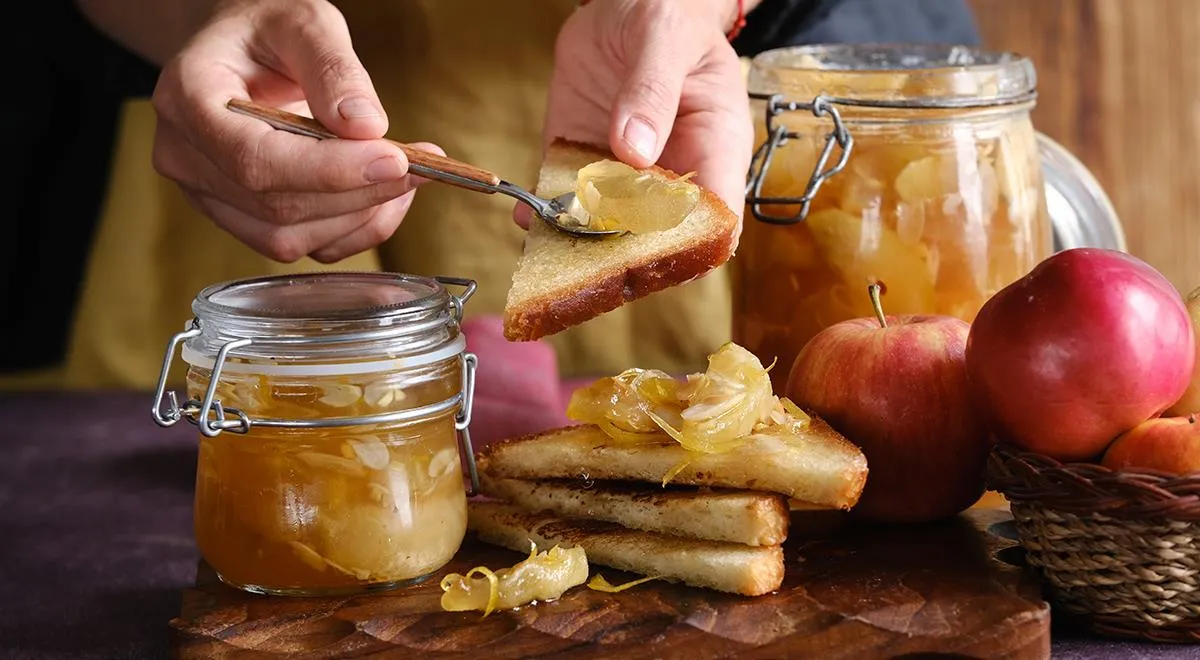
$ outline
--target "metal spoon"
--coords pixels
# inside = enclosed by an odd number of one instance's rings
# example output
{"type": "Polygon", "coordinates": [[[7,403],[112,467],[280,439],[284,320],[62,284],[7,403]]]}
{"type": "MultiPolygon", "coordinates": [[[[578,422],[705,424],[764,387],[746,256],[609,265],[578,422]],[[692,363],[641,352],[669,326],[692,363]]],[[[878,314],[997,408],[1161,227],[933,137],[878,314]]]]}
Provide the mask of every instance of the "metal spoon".
{"type": "MultiPolygon", "coordinates": [[[[599,230],[580,225],[578,218],[587,218],[574,193],[570,192],[551,199],[544,199],[483,169],[456,160],[415,149],[405,144],[392,141],[408,156],[410,172],[424,178],[487,194],[498,193],[512,197],[529,205],[540,218],[553,228],[577,236],[593,237],[621,234],[620,230],[599,230]]],[[[262,106],[250,101],[234,99],[227,102],[227,107],[234,112],[260,119],[277,129],[319,139],[340,139],[314,119],[277,109],[262,106]]]]}

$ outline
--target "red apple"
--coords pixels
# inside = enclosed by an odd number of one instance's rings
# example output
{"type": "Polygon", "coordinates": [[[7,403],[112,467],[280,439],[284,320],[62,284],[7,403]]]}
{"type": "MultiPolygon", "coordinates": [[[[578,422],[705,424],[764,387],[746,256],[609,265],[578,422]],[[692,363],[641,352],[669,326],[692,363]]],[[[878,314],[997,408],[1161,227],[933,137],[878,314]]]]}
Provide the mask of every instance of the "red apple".
{"type": "Polygon", "coordinates": [[[1095,459],[1117,435],[1162,412],[1180,398],[1188,384],[1195,360],[1194,332],[1183,301],[1173,286],[1155,269],[1135,257],[1115,250],[1080,248],[1060,252],[1044,260],[1025,276],[1001,290],[985,303],[972,324],[966,357],[972,392],[1002,442],[1065,461],[1095,459]]]}
{"type": "Polygon", "coordinates": [[[860,518],[885,522],[923,522],[952,516],[971,506],[984,491],[984,471],[991,444],[986,427],[969,400],[964,354],[970,326],[960,319],[934,315],[884,316],[878,300],[878,284],[870,288],[878,318],[859,318],[838,323],[821,331],[806,344],[793,363],[785,394],[801,407],[813,411],[863,450],[870,468],[865,489],[852,514],[860,518]]]}
{"type": "Polygon", "coordinates": [[[1180,399],[1167,410],[1165,414],[1169,416],[1185,416],[1194,413],[1200,413],[1200,288],[1196,288],[1188,295],[1186,303],[1192,322],[1196,345],[1196,359],[1189,386],[1180,399]]]}
{"type": "Polygon", "coordinates": [[[1200,426],[1195,415],[1187,417],[1165,417],[1150,419],[1121,434],[1107,449],[1101,464],[1113,470],[1132,468],[1152,469],[1179,475],[1200,472],[1200,426]]]}

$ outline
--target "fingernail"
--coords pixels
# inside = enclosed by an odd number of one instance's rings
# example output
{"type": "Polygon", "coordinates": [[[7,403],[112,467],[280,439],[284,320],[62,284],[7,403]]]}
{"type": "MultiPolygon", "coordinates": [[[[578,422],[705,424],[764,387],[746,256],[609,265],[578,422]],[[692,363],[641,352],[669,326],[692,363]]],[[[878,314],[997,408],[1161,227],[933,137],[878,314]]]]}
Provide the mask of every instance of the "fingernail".
{"type": "Polygon", "coordinates": [[[361,118],[369,118],[378,117],[382,115],[381,109],[372,101],[364,97],[356,96],[349,97],[341,101],[338,106],[338,111],[341,116],[347,120],[361,118]]]}
{"type": "Polygon", "coordinates": [[[407,171],[403,165],[397,158],[388,156],[376,159],[367,165],[364,171],[364,176],[367,181],[371,183],[378,183],[397,180],[406,175],[407,171]]]}
{"type": "Polygon", "coordinates": [[[657,134],[653,127],[644,119],[634,116],[629,119],[624,129],[623,138],[635,151],[648,160],[653,160],[657,142],[657,134]]]}

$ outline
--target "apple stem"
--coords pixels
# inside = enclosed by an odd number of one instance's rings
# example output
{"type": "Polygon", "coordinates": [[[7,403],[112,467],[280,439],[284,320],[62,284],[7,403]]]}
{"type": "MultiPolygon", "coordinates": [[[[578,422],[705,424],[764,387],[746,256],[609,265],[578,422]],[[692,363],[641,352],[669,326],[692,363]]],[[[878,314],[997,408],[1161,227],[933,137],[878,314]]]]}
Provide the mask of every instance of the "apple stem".
{"type": "Polygon", "coordinates": [[[1191,413],[1188,418],[1189,423],[1194,424],[1195,424],[1197,420],[1197,416],[1196,413],[1191,413]]]}
{"type": "Polygon", "coordinates": [[[881,285],[877,280],[872,280],[868,286],[868,290],[872,305],[878,321],[882,328],[887,328],[888,324],[882,307],[881,298],[881,285]]]}

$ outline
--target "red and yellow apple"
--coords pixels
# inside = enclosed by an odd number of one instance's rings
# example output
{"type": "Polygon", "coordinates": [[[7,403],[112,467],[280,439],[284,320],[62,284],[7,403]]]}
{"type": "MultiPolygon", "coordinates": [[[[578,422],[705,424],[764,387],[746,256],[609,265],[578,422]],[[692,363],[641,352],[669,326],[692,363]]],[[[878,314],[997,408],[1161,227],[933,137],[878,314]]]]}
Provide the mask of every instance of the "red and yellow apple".
{"type": "Polygon", "coordinates": [[[1161,417],[1148,420],[1121,434],[1106,450],[1100,463],[1112,470],[1130,469],[1150,469],[1179,475],[1200,472],[1200,425],[1195,414],[1187,417],[1161,417]]]}
{"type": "Polygon", "coordinates": [[[1181,295],[1158,271],[1139,259],[1115,250],[1080,248],[1062,251],[1044,260],[1022,278],[999,291],[985,303],[972,325],[965,355],[972,394],[1000,441],[1064,461],[1094,460],[1120,434],[1148,419],[1158,416],[1182,396],[1189,383],[1195,361],[1195,334],[1181,295]]]}
{"type": "Polygon", "coordinates": [[[1189,386],[1180,399],[1167,410],[1165,414],[1169,416],[1184,416],[1194,413],[1200,413],[1200,288],[1196,288],[1187,296],[1186,305],[1192,321],[1196,344],[1196,359],[1189,386]]]}
{"type": "Polygon", "coordinates": [[[992,444],[983,422],[969,401],[964,353],[970,325],[960,319],[937,315],[884,316],[878,300],[878,284],[869,289],[878,317],[852,319],[829,326],[812,338],[797,356],[789,375],[785,395],[803,408],[813,411],[863,450],[870,468],[864,492],[851,514],[859,518],[883,522],[924,522],[952,516],[971,506],[984,491],[984,469],[992,444]]]}

